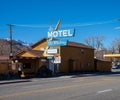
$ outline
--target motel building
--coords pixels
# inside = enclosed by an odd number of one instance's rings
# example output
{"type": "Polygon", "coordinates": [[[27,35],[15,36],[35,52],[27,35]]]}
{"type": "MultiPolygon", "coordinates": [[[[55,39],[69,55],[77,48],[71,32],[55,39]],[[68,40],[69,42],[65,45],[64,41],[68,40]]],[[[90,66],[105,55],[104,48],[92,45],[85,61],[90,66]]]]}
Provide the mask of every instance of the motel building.
{"type": "Polygon", "coordinates": [[[36,43],[32,45],[30,50],[20,52],[13,57],[13,59],[9,59],[11,63],[9,67],[7,63],[3,63],[3,61],[0,62],[0,74],[4,72],[5,72],[9,73],[10,71],[16,73],[17,73],[22,77],[44,77],[53,75],[59,73],[66,73],[85,72],[94,72],[98,71],[100,72],[111,71],[111,65],[112,65],[110,61],[101,60],[97,58],[94,57],[94,48],[91,47],[81,43],[71,42],[73,41],[64,40],[61,38],[72,37],[73,37],[75,33],[75,30],[73,29],[69,30],[64,30],[52,31],[48,32],[48,37],[42,39],[36,43]]]}
{"type": "Polygon", "coordinates": [[[15,56],[15,60],[17,60],[18,66],[22,65],[22,70],[27,76],[27,74],[31,74],[36,75],[40,69],[44,66],[45,66],[52,71],[53,75],[55,73],[61,73],[59,72],[66,73],[76,72],[89,71],[94,71],[94,49],[90,47],[80,43],[70,42],[69,40],[68,45],[64,46],[60,46],[48,47],[47,44],[47,40],[48,39],[44,38],[39,41],[31,46],[32,49],[27,51],[23,51],[19,53],[15,56]]]}
{"type": "Polygon", "coordinates": [[[110,71],[111,67],[111,62],[108,62],[100,60],[94,59],[94,50],[92,47],[79,43],[68,41],[67,45],[63,46],[57,46],[51,47],[47,46],[47,40],[48,39],[44,38],[39,41],[31,46],[32,49],[27,51],[23,51],[17,54],[14,58],[14,62],[16,62],[17,68],[16,68],[17,70],[19,66],[22,66],[22,73],[24,77],[28,76],[32,76],[33,77],[37,75],[39,76],[39,74],[43,76],[50,73],[48,72],[51,72],[51,74],[61,73],[65,73],[82,72],[86,72],[103,71],[110,71]],[[46,73],[46,69],[50,71],[48,71],[46,73]]]}
{"type": "Polygon", "coordinates": [[[24,51],[21,52],[17,54],[11,59],[10,60],[11,63],[10,66],[2,61],[0,64],[0,75],[3,71],[4,72],[10,73],[8,72],[11,71],[15,73],[17,73],[22,77],[28,77],[26,76],[34,77],[38,76],[39,77],[43,77],[56,74],[59,73],[66,73],[85,72],[94,72],[98,71],[100,72],[107,71],[111,71],[111,62],[98,59],[94,57],[94,48],[91,47],[81,43],[78,43],[66,40],[62,40],[65,39],[67,37],[73,37],[75,34],[75,29],[63,30],[57,30],[60,23],[60,21],[59,21],[55,29],[48,32],[48,37],[42,39],[36,43],[32,45],[30,50],[24,51]]]}

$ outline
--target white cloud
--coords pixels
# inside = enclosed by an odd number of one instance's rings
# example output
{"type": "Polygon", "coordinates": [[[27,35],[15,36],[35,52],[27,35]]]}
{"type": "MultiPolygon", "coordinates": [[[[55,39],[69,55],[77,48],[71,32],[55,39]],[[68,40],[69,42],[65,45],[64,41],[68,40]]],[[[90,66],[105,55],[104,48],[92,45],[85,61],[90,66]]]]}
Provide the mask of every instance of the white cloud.
{"type": "Polygon", "coordinates": [[[118,29],[116,30],[120,29],[120,25],[119,27],[115,27],[115,29],[118,29]]]}
{"type": "Polygon", "coordinates": [[[50,26],[48,25],[31,25],[33,24],[29,25],[25,24],[24,25],[20,24],[13,24],[16,26],[24,27],[37,28],[48,28],[50,26]]]}
{"type": "Polygon", "coordinates": [[[64,27],[77,27],[90,26],[97,25],[108,24],[116,22],[114,21],[116,20],[112,20],[108,21],[103,21],[99,22],[87,23],[82,23],[70,24],[64,24],[60,26],[64,27]]]}

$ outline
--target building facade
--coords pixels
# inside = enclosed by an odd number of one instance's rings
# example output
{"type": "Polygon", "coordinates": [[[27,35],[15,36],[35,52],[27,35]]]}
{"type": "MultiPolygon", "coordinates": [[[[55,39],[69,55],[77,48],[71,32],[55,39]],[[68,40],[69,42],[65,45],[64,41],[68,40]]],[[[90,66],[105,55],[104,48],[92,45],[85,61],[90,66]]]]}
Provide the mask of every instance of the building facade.
{"type": "Polygon", "coordinates": [[[15,69],[19,69],[19,66],[22,66],[22,72],[24,75],[22,76],[29,76],[33,77],[37,75],[40,76],[38,75],[46,76],[46,74],[65,73],[82,72],[95,72],[97,71],[102,72],[111,71],[111,62],[101,60],[97,59],[98,60],[94,59],[94,50],[92,47],[79,43],[69,41],[67,46],[60,46],[48,47],[47,44],[46,40],[48,39],[44,38],[43,39],[39,41],[31,46],[31,50],[23,51],[17,54],[14,58],[14,62],[17,62],[16,65],[17,68],[15,69]]]}
{"type": "Polygon", "coordinates": [[[52,71],[52,73],[61,72],[67,73],[74,72],[92,71],[94,71],[94,49],[86,45],[80,43],[72,42],[69,41],[67,46],[61,46],[51,47],[47,47],[46,38],[44,38],[33,45],[31,46],[32,50],[27,51],[23,51],[23,52],[17,54],[15,58],[18,62],[18,67],[21,63],[23,67],[23,72],[26,74],[33,74],[35,75],[42,66],[48,66],[46,67],[52,71]],[[52,50],[52,54],[46,51],[50,49],[51,50],[57,49],[58,50],[57,53],[54,53],[52,50]],[[60,58],[57,64],[55,61],[56,57],[57,58],[60,58]]]}

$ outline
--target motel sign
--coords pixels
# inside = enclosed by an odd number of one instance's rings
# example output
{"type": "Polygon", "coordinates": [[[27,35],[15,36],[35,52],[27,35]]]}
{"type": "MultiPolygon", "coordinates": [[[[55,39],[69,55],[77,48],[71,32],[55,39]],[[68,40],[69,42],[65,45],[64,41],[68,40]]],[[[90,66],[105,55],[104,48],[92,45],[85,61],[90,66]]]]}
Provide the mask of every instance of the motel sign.
{"type": "Polygon", "coordinates": [[[74,29],[70,29],[72,30],[64,30],[52,31],[48,32],[48,38],[58,38],[63,37],[61,38],[66,37],[70,37],[74,36],[74,29]]]}

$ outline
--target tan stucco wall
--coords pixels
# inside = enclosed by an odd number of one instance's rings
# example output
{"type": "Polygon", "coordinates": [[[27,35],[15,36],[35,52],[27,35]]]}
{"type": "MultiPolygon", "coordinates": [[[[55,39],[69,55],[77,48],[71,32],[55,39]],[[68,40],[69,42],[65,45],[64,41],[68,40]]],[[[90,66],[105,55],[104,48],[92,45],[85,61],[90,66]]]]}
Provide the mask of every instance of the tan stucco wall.
{"type": "Polygon", "coordinates": [[[92,49],[83,48],[71,47],[61,47],[61,50],[62,62],[60,70],[63,72],[69,72],[70,67],[71,67],[68,63],[70,59],[73,60],[73,69],[72,67],[73,72],[76,71],[94,71],[94,50],[92,49]]]}
{"type": "Polygon", "coordinates": [[[32,48],[32,50],[40,50],[40,48],[46,48],[46,41],[44,41],[32,48]]]}
{"type": "Polygon", "coordinates": [[[9,68],[9,64],[5,63],[7,64],[0,64],[0,73],[8,72],[10,69],[9,68]]]}
{"type": "Polygon", "coordinates": [[[113,62],[105,61],[99,61],[98,59],[97,64],[97,71],[104,72],[111,71],[112,63],[113,62]]]}

